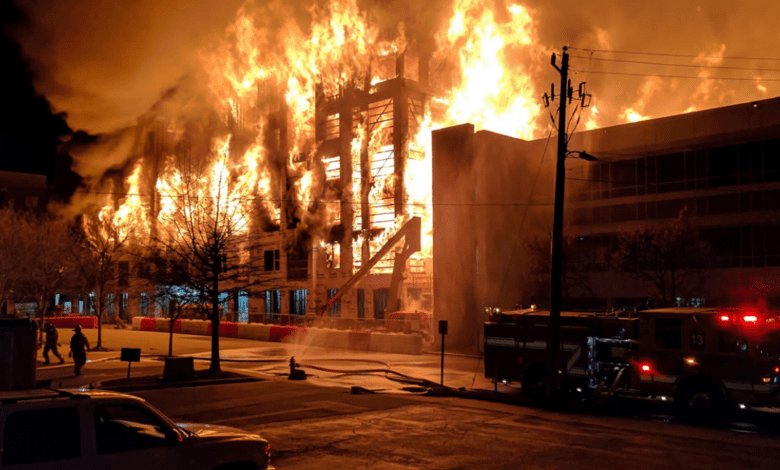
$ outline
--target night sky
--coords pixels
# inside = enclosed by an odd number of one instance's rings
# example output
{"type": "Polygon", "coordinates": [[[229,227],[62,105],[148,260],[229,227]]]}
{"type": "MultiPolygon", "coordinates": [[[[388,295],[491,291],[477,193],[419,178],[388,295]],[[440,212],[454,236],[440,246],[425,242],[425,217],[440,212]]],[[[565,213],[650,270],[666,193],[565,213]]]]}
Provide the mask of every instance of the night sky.
{"type": "Polygon", "coordinates": [[[13,29],[23,25],[25,20],[12,1],[0,0],[0,16],[3,22],[3,33],[0,44],[2,56],[0,60],[3,65],[2,111],[2,124],[0,132],[0,170],[31,173],[46,175],[50,185],[55,183],[53,196],[66,200],[75,188],[79,178],[70,171],[70,158],[65,152],[57,152],[62,139],[70,138],[72,131],[65,122],[64,116],[52,113],[50,105],[46,98],[37,93],[32,85],[33,77],[26,62],[21,57],[18,44],[10,38],[13,29]]]}

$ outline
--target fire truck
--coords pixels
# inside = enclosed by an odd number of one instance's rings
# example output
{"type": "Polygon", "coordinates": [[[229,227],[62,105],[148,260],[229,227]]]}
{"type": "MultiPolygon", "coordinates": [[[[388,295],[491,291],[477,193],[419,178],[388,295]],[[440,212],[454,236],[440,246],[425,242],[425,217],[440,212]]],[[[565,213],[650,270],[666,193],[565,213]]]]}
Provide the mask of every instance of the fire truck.
{"type": "MultiPolygon", "coordinates": [[[[780,312],[759,308],[665,308],[649,310],[599,313],[560,312],[560,351],[557,357],[557,389],[568,392],[576,392],[592,397],[616,395],[672,400],[678,412],[702,415],[724,410],[733,405],[743,408],[753,406],[778,406],[780,400],[780,312]]],[[[546,389],[549,354],[548,349],[550,312],[529,309],[503,312],[491,308],[490,319],[484,326],[485,375],[497,383],[520,382],[522,393],[532,398],[543,395],[546,389]]]]}

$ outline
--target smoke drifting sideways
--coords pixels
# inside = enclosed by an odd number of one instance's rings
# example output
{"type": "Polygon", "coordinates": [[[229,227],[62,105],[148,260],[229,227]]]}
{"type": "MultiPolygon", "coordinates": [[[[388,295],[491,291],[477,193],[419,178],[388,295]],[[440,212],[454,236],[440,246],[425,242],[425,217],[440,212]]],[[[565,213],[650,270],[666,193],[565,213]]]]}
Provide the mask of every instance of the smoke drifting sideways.
{"type": "MultiPolygon", "coordinates": [[[[534,41],[529,52],[515,60],[539,60],[532,67],[526,64],[516,70],[531,70],[529,80],[540,101],[531,105],[541,107],[541,95],[559,76],[548,64],[551,51],[559,51],[563,45],[584,49],[600,49],[678,54],[692,57],[622,54],[571,50],[572,83],[587,81],[594,105],[583,113],[584,127],[593,128],[776,96],[780,93],[778,60],[735,60],[728,57],[772,57],[779,33],[773,22],[780,5],[775,2],[707,1],[698,6],[685,2],[621,2],[602,0],[584,3],[567,0],[520,0],[533,21],[534,41]]],[[[263,19],[268,31],[259,53],[283,58],[287,42],[298,40],[290,34],[289,22],[295,22],[304,36],[310,31],[314,11],[328,2],[324,0],[310,1],[243,3],[239,0],[142,0],[121,4],[108,0],[64,0],[56,2],[18,2],[29,21],[14,34],[35,75],[34,87],[51,102],[55,112],[66,112],[70,128],[101,135],[102,146],[83,150],[76,156],[78,173],[87,178],[99,178],[105,171],[122,165],[132,149],[130,128],[136,125],[138,117],[158,107],[187,77],[199,74],[204,54],[223,41],[240,8],[260,8],[269,15],[263,19]]],[[[358,2],[382,32],[395,31],[402,22],[408,39],[423,34],[445,34],[458,10],[480,8],[492,10],[497,22],[507,21],[509,1],[436,0],[430,3],[407,0],[381,0],[358,2]]],[[[451,56],[430,73],[447,74],[455,59],[451,56]]],[[[549,120],[545,112],[537,108],[538,122],[549,120]]],[[[534,137],[544,137],[546,127],[540,124],[534,137]]],[[[511,74],[513,64],[504,65],[511,74]]]]}

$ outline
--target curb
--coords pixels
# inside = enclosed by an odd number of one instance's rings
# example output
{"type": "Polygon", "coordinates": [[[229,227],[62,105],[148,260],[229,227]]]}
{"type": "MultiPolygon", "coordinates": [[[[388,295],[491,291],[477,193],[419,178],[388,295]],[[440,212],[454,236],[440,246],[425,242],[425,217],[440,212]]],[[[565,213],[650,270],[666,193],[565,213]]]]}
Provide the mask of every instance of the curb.
{"type": "Polygon", "coordinates": [[[168,382],[162,382],[138,385],[125,385],[103,386],[101,382],[94,384],[95,388],[123,393],[139,391],[156,390],[172,388],[198,387],[203,386],[255,382],[264,381],[258,377],[243,377],[220,379],[195,380],[168,382]]]}

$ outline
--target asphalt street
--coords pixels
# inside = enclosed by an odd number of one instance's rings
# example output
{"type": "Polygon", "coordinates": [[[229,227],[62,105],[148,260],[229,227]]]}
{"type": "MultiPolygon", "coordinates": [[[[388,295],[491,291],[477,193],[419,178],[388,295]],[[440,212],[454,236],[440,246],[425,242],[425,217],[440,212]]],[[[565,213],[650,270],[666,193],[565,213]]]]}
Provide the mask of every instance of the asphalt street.
{"type": "Polygon", "coordinates": [[[166,390],[134,392],[179,422],[201,422],[236,427],[262,435],[272,443],[273,464],[278,468],[303,470],[328,468],[349,469],[610,469],[775,469],[780,461],[780,437],[730,430],[584,413],[560,412],[530,407],[456,398],[376,393],[355,395],[343,387],[319,387],[303,382],[274,378],[259,382],[166,390]]]}

